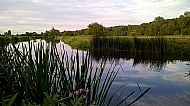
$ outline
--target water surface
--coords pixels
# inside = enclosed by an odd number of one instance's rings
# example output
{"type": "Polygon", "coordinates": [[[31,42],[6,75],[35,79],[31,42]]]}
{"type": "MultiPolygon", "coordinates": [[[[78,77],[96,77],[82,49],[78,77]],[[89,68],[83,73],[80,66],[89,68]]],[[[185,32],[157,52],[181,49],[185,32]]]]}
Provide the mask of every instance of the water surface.
{"type": "MultiPolygon", "coordinates": [[[[190,103],[190,76],[186,76],[190,71],[190,60],[188,60],[188,57],[184,59],[175,54],[161,54],[159,53],[155,54],[151,53],[143,54],[141,52],[134,54],[126,52],[118,52],[114,53],[114,51],[110,51],[107,54],[106,51],[102,51],[96,50],[95,52],[91,51],[91,55],[93,58],[94,64],[98,64],[101,59],[107,59],[107,65],[106,69],[108,69],[111,65],[115,64],[120,70],[110,90],[111,93],[121,86],[127,84],[115,97],[115,101],[124,97],[134,90],[139,91],[134,95],[138,95],[141,92],[137,86],[137,82],[141,90],[145,90],[147,88],[151,88],[149,92],[145,94],[142,98],[132,105],[137,106],[188,106],[190,103]],[[168,56],[173,57],[168,59],[168,56]]],[[[69,55],[73,53],[77,51],[71,48],[70,46],[61,41],[56,44],[59,49],[62,44],[69,55]]],[[[23,44],[28,46],[28,42],[20,42],[16,45],[23,44]]],[[[40,39],[35,41],[31,41],[35,44],[39,43],[40,39]]],[[[131,98],[127,99],[126,104],[129,103],[133,96],[131,98]]],[[[80,54],[87,52],[79,50],[80,54]]],[[[42,42],[47,43],[43,40],[42,42]]],[[[22,50],[22,48],[19,49],[22,50]]]]}

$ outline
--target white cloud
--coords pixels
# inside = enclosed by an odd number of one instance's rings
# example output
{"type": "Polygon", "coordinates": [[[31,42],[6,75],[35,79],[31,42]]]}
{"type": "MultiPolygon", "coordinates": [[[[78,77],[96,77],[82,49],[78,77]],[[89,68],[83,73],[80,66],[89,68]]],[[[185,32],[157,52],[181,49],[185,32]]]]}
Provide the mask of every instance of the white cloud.
{"type": "MultiPolygon", "coordinates": [[[[38,26],[41,29],[55,27],[59,29],[69,30],[73,30],[77,29],[84,28],[90,23],[97,21],[107,26],[119,25],[138,24],[151,21],[158,16],[162,16],[166,18],[172,18],[177,17],[184,12],[190,9],[190,0],[116,0],[75,0],[0,0],[0,23],[1,27],[0,33],[2,33],[10,28],[14,28],[15,33],[21,32],[25,32],[24,28],[21,27],[23,24],[29,26],[36,28],[36,31],[39,31],[38,26]]],[[[31,27],[26,27],[29,28],[31,27]]],[[[40,30],[43,31],[45,30],[40,30]]]]}

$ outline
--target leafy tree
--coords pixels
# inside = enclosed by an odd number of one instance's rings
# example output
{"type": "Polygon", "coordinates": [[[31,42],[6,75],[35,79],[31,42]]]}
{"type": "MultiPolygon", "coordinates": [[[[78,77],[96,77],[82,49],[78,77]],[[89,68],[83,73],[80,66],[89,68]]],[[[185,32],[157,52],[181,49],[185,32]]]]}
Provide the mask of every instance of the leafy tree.
{"type": "Polygon", "coordinates": [[[182,30],[182,35],[190,35],[190,28],[186,28],[182,30]]]}
{"type": "Polygon", "coordinates": [[[133,36],[137,34],[135,32],[137,31],[138,25],[128,25],[127,28],[128,26],[127,30],[128,29],[127,33],[129,36],[133,36]]]}
{"type": "Polygon", "coordinates": [[[164,18],[160,16],[157,17],[153,20],[159,22],[165,21],[164,20],[164,18]]]}
{"type": "Polygon", "coordinates": [[[7,36],[9,34],[6,32],[4,32],[4,36],[7,36]]]}
{"type": "Polygon", "coordinates": [[[162,33],[161,28],[161,27],[164,23],[164,18],[159,16],[158,17],[157,16],[153,22],[152,21],[152,26],[153,30],[151,31],[153,31],[153,35],[161,35],[161,31],[162,33]]]}
{"type": "Polygon", "coordinates": [[[9,35],[11,35],[11,31],[9,29],[7,33],[9,35]]]}
{"type": "Polygon", "coordinates": [[[154,34],[154,28],[152,24],[149,24],[147,28],[145,30],[145,35],[149,36],[153,36],[154,34]]]}
{"type": "Polygon", "coordinates": [[[36,36],[39,35],[35,32],[27,32],[26,31],[25,36],[36,36]]]}
{"type": "Polygon", "coordinates": [[[140,25],[137,27],[136,33],[135,31],[136,35],[145,35],[145,32],[148,26],[148,24],[146,23],[144,23],[140,25]]]}
{"type": "Polygon", "coordinates": [[[54,26],[50,31],[46,31],[46,34],[44,35],[51,36],[60,36],[61,34],[59,30],[55,29],[54,30],[54,26]]]}
{"type": "Polygon", "coordinates": [[[65,36],[74,36],[74,35],[73,31],[64,31],[63,34],[65,36]]]}
{"type": "Polygon", "coordinates": [[[188,11],[187,10],[184,14],[185,17],[190,17],[190,12],[188,11]]]}
{"type": "Polygon", "coordinates": [[[110,29],[112,35],[120,36],[124,36],[127,35],[127,26],[114,26],[116,27],[111,27],[111,31],[110,29]]]}
{"type": "Polygon", "coordinates": [[[96,22],[88,25],[88,30],[91,35],[92,33],[92,35],[97,37],[105,35],[104,34],[104,29],[103,25],[99,24],[96,22]]]}
{"type": "Polygon", "coordinates": [[[84,30],[83,34],[86,35],[90,35],[90,31],[87,29],[85,30],[84,30]]]}
{"type": "Polygon", "coordinates": [[[11,31],[9,29],[7,33],[6,31],[4,34],[6,36],[11,35],[11,31]]]}

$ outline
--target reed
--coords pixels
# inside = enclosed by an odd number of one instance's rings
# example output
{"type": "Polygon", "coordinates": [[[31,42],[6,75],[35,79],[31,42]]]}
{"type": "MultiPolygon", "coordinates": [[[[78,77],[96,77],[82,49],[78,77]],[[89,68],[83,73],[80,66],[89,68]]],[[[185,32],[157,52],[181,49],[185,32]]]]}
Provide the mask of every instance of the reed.
{"type": "Polygon", "coordinates": [[[121,58],[127,59],[128,60],[132,58],[134,59],[134,65],[141,63],[142,64],[149,64],[153,67],[163,67],[167,62],[171,61],[171,62],[177,59],[182,60],[189,60],[190,52],[190,47],[189,43],[185,42],[184,43],[180,42],[180,44],[175,41],[177,40],[167,38],[159,37],[142,38],[138,37],[130,38],[123,37],[125,38],[117,37],[94,37],[91,42],[90,52],[92,57],[96,60],[101,60],[101,58],[107,59],[110,60],[117,60],[121,58]]]}
{"type": "MultiPolygon", "coordinates": [[[[113,97],[110,98],[108,95],[110,88],[119,70],[113,70],[116,68],[111,68],[107,71],[105,71],[106,64],[106,60],[102,60],[100,64],[96,65],[95,66],[89,53],[90,52],[80,54],[78,50],[69,55],[64,49],[64,44],[59,48],[53,43],[46,44],[41,42],[35,45],[30,41],[28,47],[24,44],[16,46],[14,44],[0,48],[1,55],[0,56],[1,59],[0,64],[0,86],[1,84],[0,92],[2,96],[0,98],[0,103],[3,104],[24,105],[45,105],[50,104],[54,106],[57,105],[82,105],[89,105],[94,104],[99,106],[104,106],[111,103],[113,97]],[[104,80],[102,78],[103,74],[106,76],[104,80]],[[105,101],[109,100],[109,102],[105,101]]],[[[141,93],[144,95],[148,89],[141,93]]],[[[136,98],[138,101],[142,95],[136,98]]],[[[121,104],[125,99],[118,103],[121,104]]],[[[131,104],[135,101],[133,101],[129,104],[131,104]]]]}

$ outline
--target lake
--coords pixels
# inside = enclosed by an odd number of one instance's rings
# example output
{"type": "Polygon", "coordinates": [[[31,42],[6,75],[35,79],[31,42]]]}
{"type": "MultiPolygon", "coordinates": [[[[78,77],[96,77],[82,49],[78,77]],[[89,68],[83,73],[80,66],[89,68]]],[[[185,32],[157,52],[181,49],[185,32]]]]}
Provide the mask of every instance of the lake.
{"type": "Polygon", "coordinates": [[[128,84],[127,88],[122,90],[121,95],[127,95],[131,89],[137,89],[137,83],[143,88],[150,87],[152,89],[133,105],[136,106],[177,106],[182,105],[180,106],[185,106],[189,105],[190,101],[190,76],[187,75],[190,73],[190,61],[188,53],[183,53],[183,51],[187,51],[187,49],[190,45],[189,44],[183,45],[176,45],[176,43],[172,41],[167,40],[160,38],[157,39],[134,39],[134,41],[130,40],[126,42],[121,39],[111,39],[111,42],[109,39],[95,40],[93,43],[93,47],[95,48],[95,52],[92,51],[92,54],[96,61],[103,58],[110,60],[115,60],[116,64],[121,65],[123,70],[118,73],[117,77],[113,86],[116,88],[126,83],[128,84]],[[113,50],[119,48],[120,51],[113,50]],[[108,42],[106,45],[103,43],[108,42]],[[126,45],[123,48],[122,45],[126,45]],[[186,49],[179,50],[183,48],[186,49]]]}
{"type": "MultiPolygon", "coordinates": [[[[106,69],[109,69],[113,64],[116,65],[115,70],[120,69],[118,73],[110,90],[111,95],[116,89],[125,84],[128,84],[120,90],[115,96],[114,99],[115,101],[119,100],[127,95],[134,90],[136,91],[134,95],[139,95],[141,91],[145,90],[147,88],[151,88],[144,96],[135,103],[132,105],[134,106],[188,106],[190,103],[190,76],[187,75],[190,73],[190,59],[184,55],[183,56],[175,53],[160,53],[155,49],[156,53],[144,52],[132,52],[120,50],[121,51],[103,49],[103,50],[95,47],[89,51],[93,59],[93,64],[99,64],[102,59],[106,59],[107,61],[106,69]]],[[[59,48],[60,45],[64,45],[64,49],[66,50],[68,54],[75,53],[77,49],[73,49],[68,45],[61,41],[56,43],[56,46],[59,48]]],[[[21,44],[28,45],[28,42],[20,42],[15,45],[21,44]]],[[[128,103],[133,99],[133,96],[127,99],[126,103],[128,103]]],[[[79,55],[87,52],[85,51],[79,50],[79,55]]],[[[32,43],[36,44],[40,42],[40,40],[36,40],[32,43]]],[[[42,42],[47,43],[44,39],[42,42]]],[[[147,50],[152,51],[149,47],[147,50]]],[[[19,49],[22,51],[22,48],[19,49]]]]}

